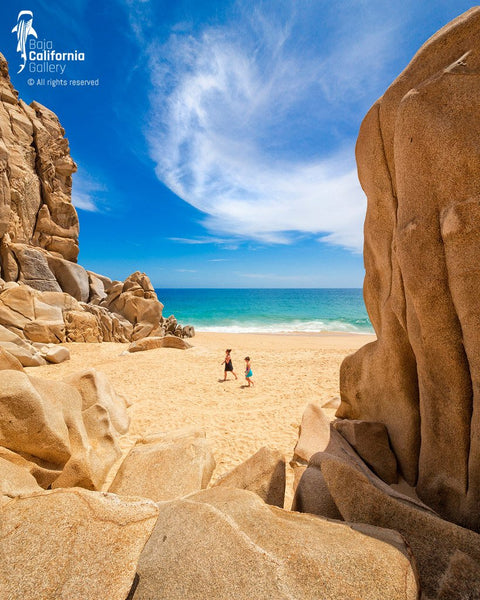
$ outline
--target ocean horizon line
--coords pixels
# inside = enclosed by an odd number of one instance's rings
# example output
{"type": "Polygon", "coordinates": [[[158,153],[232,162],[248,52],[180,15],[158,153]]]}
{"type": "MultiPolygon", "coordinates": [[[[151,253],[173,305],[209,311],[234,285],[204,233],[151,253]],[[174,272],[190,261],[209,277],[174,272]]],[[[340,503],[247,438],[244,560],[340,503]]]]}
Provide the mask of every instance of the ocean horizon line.
{"type": "Polygon", "coordinates": [[[252,287],[248,286],[242,287],[214,287],[202,286],[194,287],[190,286],[186,287],[164,287],[154,286],[155,291],[166,290],[217,290],[221,291],[226,290],[363,290],[363,286],[339,287],[252,287]]]}
{"type": "Polygon", "coordinates": [[[351,333],[374,333],[365,307],[361,288],[156,288],[160,300],[164,305],[164,315],[173,314],[180,323],[194,326],[197,331],[227,333],[315,333],[328,332],[351,333]]]}

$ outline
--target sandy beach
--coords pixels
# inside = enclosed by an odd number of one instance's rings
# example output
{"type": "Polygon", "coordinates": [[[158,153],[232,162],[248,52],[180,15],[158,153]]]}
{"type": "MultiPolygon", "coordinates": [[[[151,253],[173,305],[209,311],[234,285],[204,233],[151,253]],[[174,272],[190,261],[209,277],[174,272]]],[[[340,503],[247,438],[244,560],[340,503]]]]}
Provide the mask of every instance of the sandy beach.
{"type": "Polygon", "coordinates": [[[29,375],[59,380],[74,372],[91,367],[107,374],[114,387],[132,403],[129,411],[132,419],[129,433],[121,439],[122,450],[127,451],[140,436],[187,427],[203,428],[213,446],[217,465],[212,481],[239,464],[265,445],[280,450],[290,460],[296,440],[303,410],[308,402],[325,402],[339,394],[339,367],[344,357],[375,338],[371,335],[344,334],[290,335],[199,333],[190,341],[193,347],[189,350],[159,349],[131,354],[125,352],[128,345],[117,343],[87,344],[66,344],[71,352],[71,360],[61,364],[27,369],[29,375]],[[238,381],[230,373],[227,381],[223,383],[223,367],[224,349],[232,347],[232,358],[238,381]],[[251,356],[255,387],[244,388],[244,356],[251,356]]]}

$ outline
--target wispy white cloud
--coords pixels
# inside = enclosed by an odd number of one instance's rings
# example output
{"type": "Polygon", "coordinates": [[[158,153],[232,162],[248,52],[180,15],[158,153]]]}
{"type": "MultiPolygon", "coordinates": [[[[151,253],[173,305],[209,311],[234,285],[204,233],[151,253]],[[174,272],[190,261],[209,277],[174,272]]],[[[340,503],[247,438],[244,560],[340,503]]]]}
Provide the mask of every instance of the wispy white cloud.
{"type": "Polygon", "coordinates": [[[176,237],[170,237],[169,240],[179,243],[190,245],[198,245],[215,244],[217,245],[230,244],[232,240],[226,240],[221,238],[209,237],[190,238],[176,237]]]}
{"type": "Polygon", "coordinates": [[[175,271],[182,273],[196,273],[197,271],[198,270],[188,269],[175,269],[175,271]]]}
{"type": "Polygon", "coordinates": [[[90,212],[98,212],[100,209],[100,197],[107,189],[105,185],[100,181],[84,173],[80,167],[79,171],[73,175],[72,182],[72,203],[76,208],[90,212]]]}
{"type": "Polygon", "coordinates": [[[147,135],[158,178],[180,197],[204,213],[203,223],[213,235],[233,235],[269,243],[291,243],[300,234],[319,235],[319,240],[361,252],[363,223],[366,201],[357,179],[353,153],[354,137],[345,124],[375,80],[388,58],[394,26],[388,18],[356,27],[354,38],[344,19],[354,20],[355,15],[343,10],[327,27],[331,38],[320,45],[310,44],[315,39],[309,11],[299,11],[300,4],[281,2],[282,10],[277,11],[277,4],[258,3],[256,9],[239,10],[236,21],[219,26],[206,28],[196,35],[172,33],[167,45],[150,44],[149,53],[153,87],[151,96],[152,114],[147,135]]]}

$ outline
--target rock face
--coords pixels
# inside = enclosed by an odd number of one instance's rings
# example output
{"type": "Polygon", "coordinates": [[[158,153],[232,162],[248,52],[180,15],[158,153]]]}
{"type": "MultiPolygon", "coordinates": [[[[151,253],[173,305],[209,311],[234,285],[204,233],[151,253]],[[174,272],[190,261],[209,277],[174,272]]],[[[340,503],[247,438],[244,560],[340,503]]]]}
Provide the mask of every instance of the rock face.
{"type": "Polygon", "coordinates": [[[366,272],[364,296],[378,339],[345,360],[341,369],[341,402],[337,417],[384,422],[403,477],[416,488],[418,495],[444,517],[480,531],[480,380],[479,319],[480,277],[478,269],[480,241],[480,159],[475,149],[480,135],[480,8],[473,8],[447,25],[423,45],[409,65],[371,109],[362,123],[357,144],[357,162],[360,181],[368,199],[364,249],[366,272]]]}
{"type": "Polygon", "coordinates": [[[362,598],[373,600],[417,600],[417,592],[414,568],[410,562],[406,545],[396,532],[373,528],[363,534],[361,527],[357,532],[347,524],[335,523],[312,516],[289,512],[267,505],[253,492],[216,487],[182,499],[159,504],[159,517],[154,530],[141,555],[137,570],[141,578],[133,600],[185,600],[225,599],[248,600],[286,599],[295,600],[350,600],[362,598]]]}
{"type": "Polygon", "coordinates": [[[55,280],[42,253],[29,248],[33,246],[44,249],[70,261],[75,261],[78,254],[78,218],[71,201],[72,173],[76,171],[76,166],[70,156],[68,142],[57,118],[51,111],[34,101],[30,107],[17,98],[17,93],[10,83],[7,64],[4,57],[0,55],[0,250],[2,262],[2,276],[5,281],[24,281],[39,289],[55,289],[55,280]]]}
{"type": "Polygon", "coordinates": [[[0,508],[0,542],[2,549],[2,559],[0,583],[0,597],[4,600],[14,600],[20,598],[35,600],[55,599],[62,600],[125,600],[134,580],[136,565],[141,552],[155,524],[158,510],[153,502],[137,499],[121,499],[113,495],[77,489],[67,490],[43,491],[10,500],[0,508]]]}

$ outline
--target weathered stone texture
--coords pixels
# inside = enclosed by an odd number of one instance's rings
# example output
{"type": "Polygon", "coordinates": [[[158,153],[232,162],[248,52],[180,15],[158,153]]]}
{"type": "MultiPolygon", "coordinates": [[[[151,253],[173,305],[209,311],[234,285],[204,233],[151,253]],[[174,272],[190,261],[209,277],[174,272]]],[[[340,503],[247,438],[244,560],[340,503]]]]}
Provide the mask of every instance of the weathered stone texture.
{"type": "Polygon", "coordinates": [[[247,600],[319,600],[351,600],[360,598],[374,600],[417,600],[418,593],[414,567],[411,563],[408,548],[396,532],[371,527],[354,529],[348,524],[331,522],[314,516],[288,512],[265,504],[256,494],[243,490],[216,487],[182,499],[159,503],[159,517],[154,530],[142,553],[137,569],[141,579],[133,600],[185,600],[226,599],[247,600]]]}
{"type": "Polygon", "coordinates": [[[478,318],[480,298],[480,158],[477,150],[480,131],[480,8],[473,8],[444,27],[424,44],[407,67],[371,109],[361,127],[356,150],[360,181],[369,201],[365,225],[365,303],[379,339],[346,359],[341,368],[341,400],[338,417],[385,423],[402,476],[417,489],[418,495],[444,517],[480,530],[480,348],[480,322],[478,318]]]}

